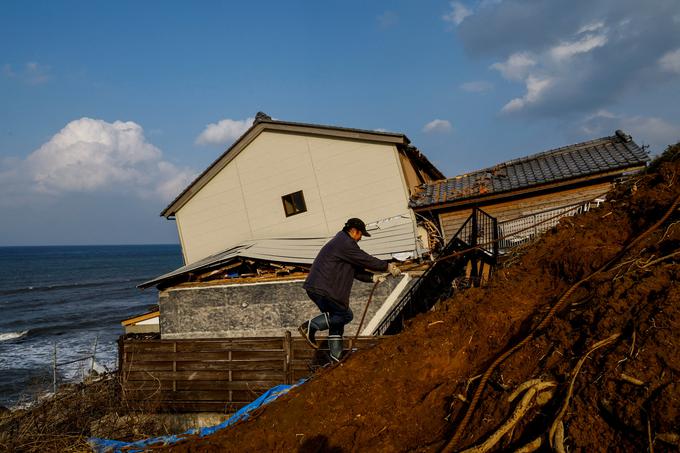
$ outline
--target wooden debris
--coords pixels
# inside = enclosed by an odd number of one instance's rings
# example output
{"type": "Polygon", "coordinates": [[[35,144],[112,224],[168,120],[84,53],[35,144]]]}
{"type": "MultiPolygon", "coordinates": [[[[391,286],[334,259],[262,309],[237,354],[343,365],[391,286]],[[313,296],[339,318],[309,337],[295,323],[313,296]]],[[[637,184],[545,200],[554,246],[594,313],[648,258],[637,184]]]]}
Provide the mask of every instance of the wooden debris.
{"type": "Polygon", "coordinates": [[[620,379],[634,385],[639,386],[644,386],[645,384],[644,382],[638,379],[623,373],[620,374],[620,379]]]}
{"type": "Polygon", "coordinates": [[[655,435],[655,440],[659,440],[667,444],[675,446],[680,447],[680,435],[679,435],[675,433],[660,433],[655,435]]]}

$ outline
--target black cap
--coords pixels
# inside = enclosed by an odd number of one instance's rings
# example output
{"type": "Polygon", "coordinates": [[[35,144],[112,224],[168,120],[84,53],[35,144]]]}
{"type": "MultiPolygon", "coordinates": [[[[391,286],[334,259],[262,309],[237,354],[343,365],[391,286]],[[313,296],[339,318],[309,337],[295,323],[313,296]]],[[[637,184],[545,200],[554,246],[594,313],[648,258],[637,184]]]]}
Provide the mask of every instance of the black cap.
{"type": "Polygon", "coordinates": [[[363,236],[370,237],[372,236],[366,231],[366,227],[364,222],[361,219],[357,218],[351,218],[345,223],[345,228],[349,229],[350,228],[354,228],[361,232],[363,236]]]}

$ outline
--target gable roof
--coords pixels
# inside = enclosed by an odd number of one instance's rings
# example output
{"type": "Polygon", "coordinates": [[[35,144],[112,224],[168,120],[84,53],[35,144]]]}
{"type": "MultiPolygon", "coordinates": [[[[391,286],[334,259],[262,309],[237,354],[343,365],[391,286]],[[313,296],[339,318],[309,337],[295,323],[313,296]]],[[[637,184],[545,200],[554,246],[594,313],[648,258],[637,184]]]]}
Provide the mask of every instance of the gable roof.
{"type": "Polygon", "coordinates": [[[418,192],[411,197],[410,206],[415,209],[426,208],[499,194],[508,193],[513,191],[533,188],[538,189],[547,184],[566,184],[602,176],[612,175],[643,167],[649,159],[647,152],[636,144],[629,135],[617,130],[614,135],[550,150],[529,156],[504,162],[492,167],[447,179],[421,185],[418,192]]]}
{"type": "MultiPolygon", "coordinates": [[[[311,265],[321,248],[332,237],[308,237],[306,238],[274,238],[244,241],[240,244],[170,272],[138,285],[139,288],[146,288],[168,282],[187,274],[223,267],[236,259],[245,258],[278,263],[311,265]]],[[[425,252],[417,241],[414,223],[408,214],[404,214],[365,225],[372,236],[362,239],[360,246],[366,252],[378,258],[385,260],[393,259],[395,255],[406,254],[413,257],[418,256],[425,252]]]]}
{"type": "Polygon", "coordinates": [[[399,133],[360,129],[305,123],[292,122],[275,120],[259,111],[252,126],[190,184],[162,211],[160,215],[166,217],[172,216],[218,173],[259,135],[265,130],[288,133],[293,133],[326,137],[332,137],[369,142],[394,144],[404,151],[415,166],[427,174],[433,179],[440,179],[445,177],[417,148],[410,145],[410,141],[406,135],[399,133]]]}

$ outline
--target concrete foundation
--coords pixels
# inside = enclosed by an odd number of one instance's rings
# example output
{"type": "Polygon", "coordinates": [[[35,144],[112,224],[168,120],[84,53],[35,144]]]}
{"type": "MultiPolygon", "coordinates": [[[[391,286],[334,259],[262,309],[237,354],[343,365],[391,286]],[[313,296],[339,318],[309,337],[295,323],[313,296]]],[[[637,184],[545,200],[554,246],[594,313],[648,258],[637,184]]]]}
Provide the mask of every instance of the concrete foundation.
{"type": "MultiPolygon", "coordinates": [[[[280,336],[287,330],[297,334],[297,326],[307,319],[319,314],[318,308],[308,297],[302,286],[303,280],[248,284],[211,286],[175,289],[168,290],[160,300],[160,330],[162,339],[214,338],[280,336]]],[[[373,284],[355,281],[350,298],[350,307],[354,313],[354,319],[345,329],[345,336],[355,334],[373,284]]],[[[401,277],[396,278],[388,277],[386,281],[378,285],[364,323],[365,328],[400,281],[401,277]]]]}

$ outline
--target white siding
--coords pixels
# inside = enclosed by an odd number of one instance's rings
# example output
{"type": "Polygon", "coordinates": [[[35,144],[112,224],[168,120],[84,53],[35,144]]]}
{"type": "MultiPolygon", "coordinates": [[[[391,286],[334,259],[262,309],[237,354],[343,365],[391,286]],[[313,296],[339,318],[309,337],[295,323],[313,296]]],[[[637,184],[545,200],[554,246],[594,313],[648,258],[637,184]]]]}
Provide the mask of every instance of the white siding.
{"type": "Polygon", "coordinates": [[[395,146],[315,138],[309,138],[308,141],[330,232],[338,230],[349,217],[358,217],[367,222],[373,221],[407,212],[408,198],[400,164],[395,146]]]}
{"type": "Polygon", "coordinates": [[[408,212],[408,195],[395,146],[332,138],[313,137],[294,134],[265,131],[254,140],[176,213],[176,220],[180,229],[186,265],[248,239],[259,239],[273,237],[301,237],[328,236],[338,231],[348,217],[359,217],[368,222],[408,212]],[[289,217],[285,216],[281,196],[303,190],[307,212],[289,217]]]}
{"type": "Polygon", "coordinates": [[[228,247],[232,242],[231,238],[235,237],[241,240],[251,238],[251,232],[237,174],[236,167],[227,166],[219,173],[194,197],[176,213],[176,221],[181,231],[184,256],[187,263],[190,263],[228,247]]]}
{"type": "Polygon", "coordinates": [[[236,163],[245,195],[246,204],[253,228],[253,238],[262,238],[282,236],[317,234],[327,234],[326,225],[312,164],[305,137],[298,135],[268,132],[262,132],[229,166],[236,163]],[[286,217],[281,196],[303,190],[307,212],[286,217]]]}

